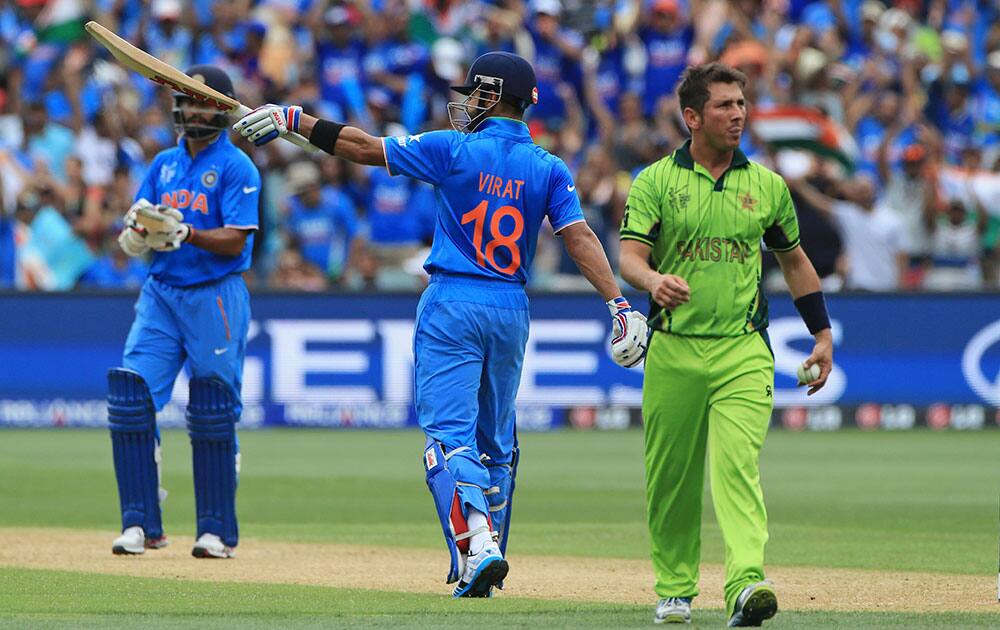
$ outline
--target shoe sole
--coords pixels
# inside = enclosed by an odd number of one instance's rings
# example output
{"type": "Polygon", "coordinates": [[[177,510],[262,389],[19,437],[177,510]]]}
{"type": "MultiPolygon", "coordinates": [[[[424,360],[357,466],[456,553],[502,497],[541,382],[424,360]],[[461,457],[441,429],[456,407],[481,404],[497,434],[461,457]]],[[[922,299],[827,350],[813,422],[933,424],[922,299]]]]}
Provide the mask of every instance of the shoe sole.
{"type": "Polygon", "coordinates": [[[202,547],[194,547],[192,550],[192,555],[197,558],[218,559],[227,559],[233,557],[233,552],[229,551],[223,552],[223,555],[214,554],[207,549],[202,547]]]}
{"type": "Polygon", "coordinates": [[[692,622],[690,618],[680,614],[672,614],[666,616],[662,618],[658,618],[654,619],[654,623],[658,624],[671,623],[687,624],[692,622]]]}
{"type": "Polygon", "coordinates": [[[776,593],[769,586],[761,586],[754,590],[744,603],[740,612],[740,621],[739,626],[744,627],[762,626],[762,622],[775,616],[778,608],[776,593]]]}
{"type": "Polygon", "coordinates": [[[137,550],[133,548],[129,548],[123,545],[114,545],[112,548],[112,553],[115,555],[140,555],[145,552],[145,548],[140,548],[137,550]]]}
{"type": "Polygon", "coordinates": [[[456,588],[456,592],[452,596],[456,598],[465,597],[485,598],[492,596],[492,588],[502,582],[509,572],[509,563],[504,559],[500,558],[481,567],[471,583],[467,586],[465,590],[460,592],[456,588]]]}

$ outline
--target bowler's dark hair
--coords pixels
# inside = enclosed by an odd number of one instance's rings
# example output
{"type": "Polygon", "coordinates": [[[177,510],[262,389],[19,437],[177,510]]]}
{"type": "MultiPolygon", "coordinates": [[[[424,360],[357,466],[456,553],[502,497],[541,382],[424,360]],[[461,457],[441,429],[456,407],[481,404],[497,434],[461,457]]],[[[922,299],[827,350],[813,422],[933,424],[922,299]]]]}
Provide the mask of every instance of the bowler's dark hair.
{"type": "Polygon", "coordinates": [[[682,75],[678,93],[679,104],[682,112],[689,107],[701,114],[705,104],[710,99],[710,85],[715,83],[738,84],[741,89],[745,88],[748,81],[747,76],[740,71],[718,62],[710,63],[688,67],[682,75]]]}

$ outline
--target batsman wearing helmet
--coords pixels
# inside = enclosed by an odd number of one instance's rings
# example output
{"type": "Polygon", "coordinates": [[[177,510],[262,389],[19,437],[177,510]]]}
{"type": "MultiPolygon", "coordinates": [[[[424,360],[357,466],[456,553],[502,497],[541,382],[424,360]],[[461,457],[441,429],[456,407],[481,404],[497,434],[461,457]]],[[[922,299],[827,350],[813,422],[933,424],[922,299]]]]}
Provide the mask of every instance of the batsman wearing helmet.
{"type": "Polygon", "coordinates": [[[757,461],[772,414],[774,362],[767,336],[768,308],[761,286],[761,240],[775,253],[797,306],[816,343],[807,364],[820,366],[819,376],[809,384],[811,394],[824,385],[832,366],[832,340],[829,320],[816,272],[799,244],[797,219],[787,186],[780,176],[747,158],[738,147],[748,112],[742,91],[746,76],[719,63],[687,68],[678,91],[680,106],[692,138],[672,153],[641,171],[632,184],[620,233],[622,276],[632,285],[651,293],[651,336],[646,360],[642,407],[645,429],[646,489],[656,591],[660,598],[654,617],[655,622],[690,622],[690,601],[698,592],[702,495],[707,450],[715,513],[726,545],[725,596],[732,626],[758,626],[777,611],[777,598],[763,571],[764,548],[767,538],[766,516],[757,461]]]}
{"type": "MultiPolygon", "coordinates": [[[[198,535],[192,554],[202,558],[229,558],[239,539],[235,503],[239,461],[236,425],[240,417],[242,370],[250,318],[248,292],[241,274],[250,267],[253,233],[257,229],[260,176],[250,159],[227,139],[229,117],[182,95],[176,95],[173,111],[175,127],[180,136],[178,145],[156,155],[126,216],[126,226],[119,238],[120,247],[132,257],[153,250],[151,268],[136,305],[136,317],[126,339],[122,367],[109,370],[109,420],[122,517],[122,534],[113,543],[114,554],[137,554],[166,545],[159,504],[166,492],[159,488],[160,450],[156,414],[168,402],[178,373],[186,363],[191,375],[186,421],[192,447],[198,535]]],[[[212,66],[194,66],[186,73],[220,92],[234,97],[233,81],[221,70],[212,66]]]]}
{"type": "Polygon", "coordinates": [[[424,267],[432,278],[419,303],[414,340],[416,405],[419,422],[427,438],[423,455],[426,477],[451,557],[448,583],[457,582],[454,597],[489,597],[509,573],[506,553],[519,451],[515,431],[515,402],[529,325],[528,302],[524,289],[542,222],[547,218],[586,277],[602,295],[613,317],[612,357],[624,366],[639,363],[647,339],[645,319],[622,297],[600,243],[584,219],[571,175],[563,162],[534,144],[522,119],[525,110],[538,100],[534,70],[523,58],[508,53],[492,52],[479,57],[471,66],[465,84],[452,88],[466,98],[448,105],[454,131],[436,131],[410,136],[375,138],[354,127],[306,116],[298,106],[265,106],[245,116],[233,128],[258,145],[297,130],[324,151],[357,163],[386,167],[390,174],[414,177],[435,186],[436,226],[432,249],[424,267]]]}

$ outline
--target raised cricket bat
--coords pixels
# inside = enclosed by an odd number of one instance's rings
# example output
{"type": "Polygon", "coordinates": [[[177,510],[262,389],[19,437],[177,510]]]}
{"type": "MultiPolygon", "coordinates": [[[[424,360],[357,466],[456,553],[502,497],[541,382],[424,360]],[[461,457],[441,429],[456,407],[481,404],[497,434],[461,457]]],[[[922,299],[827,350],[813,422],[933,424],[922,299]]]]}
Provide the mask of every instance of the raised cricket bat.
{"type": "MultiPolygon", "coordinates": [[[[85,26],[88,33],[104,47],[123,65],[158,84],[168,87],[177,92],[187,95],[201,103],[214,108],[223,113],[233,113],[241,117],[253,110],[238,101],[219,92],[196,80],[128,42],[96,21],[89,21],[85,26]]],[[[288,133],[283,138],[311,152],[319,150],[300,134],[288,133]]]]}

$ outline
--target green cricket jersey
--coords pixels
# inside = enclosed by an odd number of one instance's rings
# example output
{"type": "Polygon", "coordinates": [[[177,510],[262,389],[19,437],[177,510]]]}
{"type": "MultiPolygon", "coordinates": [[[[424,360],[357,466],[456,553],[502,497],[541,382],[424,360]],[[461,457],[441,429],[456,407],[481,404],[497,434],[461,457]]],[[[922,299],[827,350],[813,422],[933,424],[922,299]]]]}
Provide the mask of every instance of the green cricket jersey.
{"type": "Polygon", "coordinates": [[[655,325],[658,330],[684,335],[720,337],[738,336],[765,328],[768,322],[767,301],[760,288],[761,266],[761,238],[771,251],[790,251],[799,245],[799,227],[787,185],[779,175],[748,159],[742,151],[736,149],[731,165],[716,182],[702,165],[692,161],[688,141],[674,152],[642,170],[631,185],[619,238],[636,240],[651,246],[651,266],[660,273],[681,276],[690,286],[691,300],[671,311],[662,309],[651,300],[650,321],[659,315],[655,325]]]}

